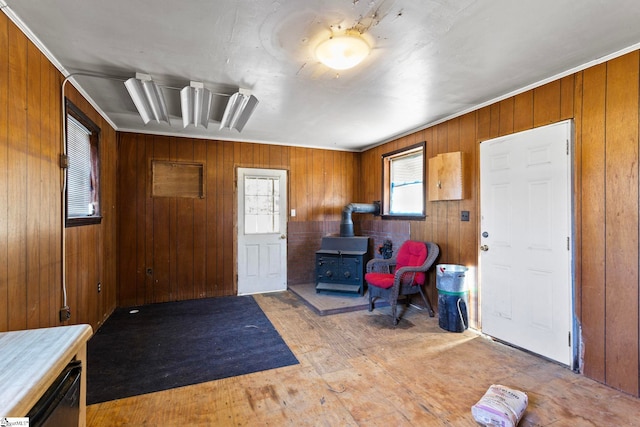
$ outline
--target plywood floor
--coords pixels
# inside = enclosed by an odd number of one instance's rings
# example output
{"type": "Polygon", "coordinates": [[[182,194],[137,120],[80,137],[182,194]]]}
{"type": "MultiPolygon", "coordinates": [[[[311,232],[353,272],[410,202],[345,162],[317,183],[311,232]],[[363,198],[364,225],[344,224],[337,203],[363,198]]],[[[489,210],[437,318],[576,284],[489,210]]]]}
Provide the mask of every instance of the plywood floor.
{"type": "Polygon", "coordinates": [[[144,425],[171,426],[477,426],[469,410],[492,384],[502,384],[527,392],[530,403],[520,426],[640,426],[640,400],[610,389],[556,364],[489,340],[470,331],[460,334],[446,332],[439,328],[437,318],[429,318],[426,312],[410,308],[398,326],[393,329],[387,307],[370,313],[366,310],[321,317],[317,315],[290,292],[255,296],[257,301],[300,361],[299,365],[88,406],[87,426],[144,425]]]}

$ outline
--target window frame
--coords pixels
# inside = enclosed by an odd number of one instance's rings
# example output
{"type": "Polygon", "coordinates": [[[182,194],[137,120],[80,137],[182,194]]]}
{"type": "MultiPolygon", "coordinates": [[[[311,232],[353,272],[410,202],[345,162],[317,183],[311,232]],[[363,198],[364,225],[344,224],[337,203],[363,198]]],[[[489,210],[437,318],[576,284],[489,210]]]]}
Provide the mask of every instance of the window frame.
{"type": "Polygon", "coordinates": [[[426,141],[421,142],[386,153],[381,156],[382,174],[382,188],[381,193],[382,197],[380,211],[382,219],[423,220],[426,218],[426,191],[427,187],[426,154],[426,141]],[[390,213],[391,209],[391,160],[399,158],[417,151],[422,151],[422,214],[416,214],[405,213],[398,214],[390,213]]]}
{"type": "Polygon", "coordinates": [[[100,224],[102,219],[101,208],[101,187],[100,172],[101,168],[100,143],[100,139],[101,129],[81,110],[67,98],[65,98],[65,131],[68,135],[65,135],[65,148],[67,155],[66,159],[67,163],[65,174],[68,174],[68,164],[69,160],[68,155],[68,137],[69,127],[67,124],[69,115],[72,117],[91,132],[90,140],[92,156],[95,155],[95,160],[92,161],[92,170],[95,170],[94,179],[96,183],[94,200],[95,206],[95,211],[93,215],[69,217],[68,200],[69,187],[68,184],[68,175],[65,187],[65,228],[88,225],[100,224]]]}

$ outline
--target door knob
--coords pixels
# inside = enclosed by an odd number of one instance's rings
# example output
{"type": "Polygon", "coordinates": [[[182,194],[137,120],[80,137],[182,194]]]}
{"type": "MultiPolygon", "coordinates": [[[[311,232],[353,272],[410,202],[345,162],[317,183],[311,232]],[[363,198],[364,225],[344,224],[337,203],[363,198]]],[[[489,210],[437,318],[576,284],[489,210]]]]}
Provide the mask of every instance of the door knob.
{"type": "Polygon", "coordinates": [[[486,245],[482,245],[481,247],[480,245],[480,250],[483,251],[488,251],[489,249],[490,248],[486,245]]]}
{"type": "Polygon", "coordinates": [[[280,239],[286,239],[286,235],[284,234],[283,233],[280,237],[280,239]]]}

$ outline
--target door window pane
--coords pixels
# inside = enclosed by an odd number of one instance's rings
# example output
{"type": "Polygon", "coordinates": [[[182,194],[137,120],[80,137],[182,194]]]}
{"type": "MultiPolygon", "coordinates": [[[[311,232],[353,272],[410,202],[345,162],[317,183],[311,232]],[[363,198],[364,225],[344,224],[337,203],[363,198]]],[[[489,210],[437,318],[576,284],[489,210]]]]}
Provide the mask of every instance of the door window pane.
{"type": "Polygon", "coordinates": [[[280,213],[279,200],[280,196],[279,191],[279,178],[269,177],[252,177],[246,176],[244,182],[244,228],[245,234],[280,233],[279,225],[280,213]]]}

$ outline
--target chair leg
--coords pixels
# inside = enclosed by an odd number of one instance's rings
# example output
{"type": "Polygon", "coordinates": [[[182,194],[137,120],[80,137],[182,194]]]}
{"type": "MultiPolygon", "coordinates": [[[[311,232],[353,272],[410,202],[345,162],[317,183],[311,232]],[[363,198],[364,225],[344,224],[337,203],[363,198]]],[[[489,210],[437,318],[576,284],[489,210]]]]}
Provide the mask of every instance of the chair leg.
{"type": "Polygon", "coordinates": [[[394,301],[391,306],[391,312],[394,326],[396,326],[398,324],[399,320],[397,316],[397,301],[394,301]]]}
{"type": "Polygon", "coordinates": [[[369,292],[369,304],[368,311],[371,312],[372,312],[374,307],[373,302],[373,297],[371,296],[371,292],[369,292]]]}
{"type": "Polygon", "coordinates": [[[430,317],[434,317],[434,311],[431,304],[429,297],[423,292],[422,287],[419,287],[419,291],[421,295],[426,307],[427,307],[429,314],[430,317]]]}

